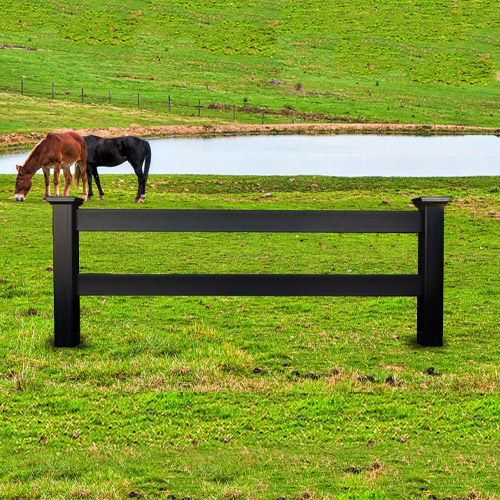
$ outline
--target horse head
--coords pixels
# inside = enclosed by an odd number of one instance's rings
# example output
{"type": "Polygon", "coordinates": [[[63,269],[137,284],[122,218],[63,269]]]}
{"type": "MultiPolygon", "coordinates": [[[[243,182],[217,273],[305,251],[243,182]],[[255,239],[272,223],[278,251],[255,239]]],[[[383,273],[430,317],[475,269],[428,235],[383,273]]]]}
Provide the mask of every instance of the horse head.
{"type": "Polygon", "coordinates": [[[24,201],[32,185],[32,176],[26,175],[25,174],[23,166],[16,165],[16,170],[17,168],[18,174],[16,180],[14,197],[16,201],[24,201]]]}

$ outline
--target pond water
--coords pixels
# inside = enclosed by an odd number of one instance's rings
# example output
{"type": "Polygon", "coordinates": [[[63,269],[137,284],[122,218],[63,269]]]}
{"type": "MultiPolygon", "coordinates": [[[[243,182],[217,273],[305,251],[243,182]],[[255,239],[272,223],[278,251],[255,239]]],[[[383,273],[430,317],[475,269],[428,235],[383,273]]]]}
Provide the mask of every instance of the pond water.
{"type": "MultiPolygon", "coordinates": [[[[365,176],[439,177],[458,176],[485,176],[500,175],[500,138],[493,136],[449,136],[427,137],[375,135],[302,136],[264,136],[197,138],[180,138],[151,140],[152,156],[150,174],[203,174],[226,175],[322,175],[346,177],[365,176]]],[[[0,156],[0,174],[16,173],[15,164],[24,164],[26,153],[0,156]]],[[[118,167],[98,169],[100,174],[133,174],[133,169],[126,163],[118,167]]]]}

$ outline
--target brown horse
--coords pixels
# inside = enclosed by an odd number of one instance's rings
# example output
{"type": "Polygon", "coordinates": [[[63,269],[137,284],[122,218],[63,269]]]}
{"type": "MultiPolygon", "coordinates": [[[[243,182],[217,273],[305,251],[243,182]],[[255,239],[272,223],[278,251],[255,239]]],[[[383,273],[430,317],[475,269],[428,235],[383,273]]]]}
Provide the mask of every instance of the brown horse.
{"type": "Polygon", "coordinates": [[[32,179],[36,171],[42,168],[45,181],[45,191],[44,202],[50,194],[50,168],[54,168],[54,195],[59,197],[59,180],[62,167],[65,179],[64,196],[68,196],[72,178],[70,166],[76,162],[75,169],[75,181],[77,186],[83,180],[83,199],[87,201],[87,148],[83,137],[73,131],[59,133],[50,132],[30,153],[23,166],[16,165],[18,173],[16,182],[14,198],[18,201],[24,201],[32,185],[32,179]]]}

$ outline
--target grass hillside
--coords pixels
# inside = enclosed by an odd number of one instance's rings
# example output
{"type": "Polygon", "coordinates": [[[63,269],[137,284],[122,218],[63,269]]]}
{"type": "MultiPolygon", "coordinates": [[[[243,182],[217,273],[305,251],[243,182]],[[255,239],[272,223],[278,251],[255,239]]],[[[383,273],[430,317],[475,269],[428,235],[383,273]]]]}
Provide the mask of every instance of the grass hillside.
{"type": "MultiPolygon", "coordinates": [[[[0,89],[9,93],[20,93],[22,76],[25,96],[50,98],[53,82],[56,98],[81,103],[67,109],[60,119],[62,127],[66,117],[76,113],[91,114],[86,127],[99,120],[101,108],[89,104],[108,105],[110,94],[112,106],[136,107],[139,92],[142,108],[155,111],[141,120],[141,125],[157,119],[159,115],[198,115],[193,107],[201,100],[205,116],[225,105],[218,118],[232,120],[231,105],[237,106],[239,121],[258,121],[261,115],[248,115],[242,111],[283,110],[289,122],[292,108],[302,118],[339,121],[404,122],[497,126],[499,122],[500,66],[500,13],[495,2],[487,0],[408,1],[389,0],[375,3],[364,0],[319,1],[265,0],[250,2],[213,0],[189,1],[86,1],[4,0],[0,5],[0,44],[38,49],[0,49],[0,89]],[[166,109],[169,94],[174,107],[171,114],[166,109]],[[82,86],[85,103],[81,104],[82,86]]],[[[30,123],[29,115],[21,119],[6,112],[8,105],[3,101],[3,131],[15,131],[17,127],[44,126],[30,123]]],[[[39,102],[42,108],[51,105],[39,102]]]]}

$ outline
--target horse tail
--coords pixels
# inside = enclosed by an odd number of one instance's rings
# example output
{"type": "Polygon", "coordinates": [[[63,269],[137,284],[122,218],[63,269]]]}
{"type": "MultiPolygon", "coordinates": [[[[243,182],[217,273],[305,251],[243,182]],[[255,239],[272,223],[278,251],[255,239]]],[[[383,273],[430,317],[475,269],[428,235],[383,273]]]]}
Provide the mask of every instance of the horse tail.
{"type": "MultiPolygon", "coordinates": [[[[85,184],[88,178],[87,171],[87,162],[88,152],[85,140],[80,136],[81,142],[81,152],[80,157],[77,161],[75,165],[75,169],[74,182],[78,189],[83,178],[84,182],[85,184]]],[[[86,194],[86,186],[84,183],[84,197],[86,194]]]]}
{"type": "Polygon", "coordinates": [[[75,165],[75,169],[74,182],[77,188],[79,188],[81,180],[82,180],[81,164],[81,160],[78,160],[75,165]]]}
{"type": "Polygon", "coordinates": [[[145,141],[145,146],[146,152],[145,156],[144,171],[145,181],[147,181],[148,177],[151,160],[151,150],[149,142],[145,141]]]}

